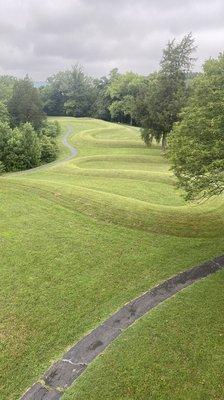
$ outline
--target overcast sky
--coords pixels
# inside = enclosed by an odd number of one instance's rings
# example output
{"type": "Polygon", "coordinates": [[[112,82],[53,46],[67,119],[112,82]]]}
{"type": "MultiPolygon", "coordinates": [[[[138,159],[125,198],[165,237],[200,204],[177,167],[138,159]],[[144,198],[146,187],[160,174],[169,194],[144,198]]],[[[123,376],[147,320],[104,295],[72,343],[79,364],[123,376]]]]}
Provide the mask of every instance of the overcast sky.
{"type": "Polygon", "coordinates": [[[217,56],[219,52],[224,51],[224,0],[0,0],[0,74],[10,74],[22,77],[27,73],[35,80],[42,80],[61,69],[66,69],[78,62],[84,66],[87,73],[96,76],[107,74],[113,67],[118,67],[120,71],[130,70],[146,74],[158,68],[162,50],[168,41],[175,37],[179,39],[185,34],[191,31],[196,40],[198,58],[196,66],[197,71],[205,59],[217,56]]]}

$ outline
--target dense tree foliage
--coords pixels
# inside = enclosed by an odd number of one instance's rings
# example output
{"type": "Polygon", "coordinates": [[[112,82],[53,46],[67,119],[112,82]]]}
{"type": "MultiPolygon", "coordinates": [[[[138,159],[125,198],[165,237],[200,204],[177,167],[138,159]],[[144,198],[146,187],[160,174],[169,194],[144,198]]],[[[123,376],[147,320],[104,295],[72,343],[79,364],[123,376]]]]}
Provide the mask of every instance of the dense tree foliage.
{"type": "Polygon", "coordinates": [[[208,196],[221,193],[224,189],[224,54],[221,54],[218,59],[212,59],[206,62],[204,66],[203,71],[192,83],[191,94],[186,107],[182,113],[182,120],[175,125],[169,141],[169,156],[171,160],[174,172],[179,181],[179,186],[185,190],[189,199],[208,196]]]}
{"type": "Polygon", "coordinates": [[[24,79],[19,80],[15,82],[13,89],[12,96],[8,102],[8,106],[9,112],[11,116],[11,122],[14,127],[27,122],[31,123],[33,127],[37,130],[41,128],[43,122],[46,117],[43,111],[43,107],[39,92],[37,88],[36,89],[31,81],[27,75],[24,79]]]}
{"type": "Polygon", "coordinates": [[[135,120],[136,114],[136,109],[135,105],[137,97],[140,91],[145,79],[144,77],[139,75],[132,72],[127,72],[122,75],[120,74],[114,79],[111,82],[108,88],[108,92],[112,100],[112,102],[109,108],[112,119],[116,121],[128,123],[132,124],[135,120]]]}
{"type": "Polygon", "coordinates": [[[41,163],[46,163],[54,161],[56,159],[58,152],[58,148],[54,139],[48,136],[42,135],[40,141],[40,147],[41,153],[40,157],[41,163]]]}
{"type": "Polygon", "coordinates": [[[30,123],[21,124],[20,126],[13,128],[6,122],[0,122],[0,171],[3,172],[23,170],[35,167],[43,163],[51,162],[56,158],[58,150],[55,138],[55,132],[59,128],[52,123],[50,126],[46,126],[42,131],[36,132],[30,123]]]}
{"type": "Polygon", "coordinates": [[[7,104],[9,100],[12,96],[13,90],[14,85],[17,80],[16,78],[11,76],[6,75],[4,76],[0,76],[0,102],[2,102],[5,104],[7,104]]]}
{"type": "Polygon", "coordinates": [[[51,162],[56,158],[58,150],[56,138],[60,131],[59,124],[54,122],[47,122],[44,114],[40,97],[38,90],[34,88],[33,84],[27,76],[24,80],[13,79],[10,77],[2,77],[0,80],[0,87],[4,88],[2,95],[2,100],[0,103],[0,173],[4,172],[22,170],[34,167],[46,162],[51,162]]]}
{"type": "Polygon", "coordinates": [[[51,138],[55,138],[60,134],[61,130],[60,125],[57,121],[53,121],[49,122],[50,121],[45,121],[43,125],[43,127],[41,133],[46,136],[51,138]]]}
{"type": "Polygon", "coordinates": [[[109,86],[111,82],[111,80],[110,76],[106,77],[104,76],[99,79],[95,79],[94,81],[95,93],[95,100],[91,107],[91,109],[90,116],[104,120],[109,121],[111,120],[111,114],[109,109],[112,102],[111,98],[108,91],[109,86]]]}
{"type": "Polygon", "coordinates": [[[149,78],[148,86],[148,90],[145,90],[139,100],[138,108],[142,107],[145,111],[140,120],[142,128],[142,138],[148,146],[154,136],[159,142],[162,138],[162,147],[165,148],[166,144],[166,139],[172,128],[174,122],[178,121],[180,111],[185,104],[187,99],[188,91],[187,79],[189,78],[189,72],[192,65],[193,59],[191,55],[194,48],[194,41],[190,33],[182,39],[180,43],[176,43],[175,40],[171,41],[164,50],[162,59],[160,63],[161,67],[160,71],[149,78]]]}
{"type": "Polygon", "coordinates": [[[44,105],[44,110],[49,115],[67,115],[79,117],[87,116],[111,121],[126,123],[137,123],[138,119],[136,104],[136,100],[142,86],[147,78],[131,72],[128,72],[124,74],[120,74],[116,68],[111,71],[108,77],[102,77],[98,79],[93,79],[85,75],[81,67],[75,65],[72,70],[62,71],[47,79],[47,85],[41,89],[41,95],[44,105]]]}
{"type": "Polygon", "coordinates": [[[39,165],[41,153],[40,152],[40,146],[37,134],[35,133],[34,129],[31,124],[27,123],[19,127],[13,129],[6,123],[0,123],[0,160],[4,167],[5,171],[11,171],[22,170],[34,167],[39,165]]]}
{"type": "Polygon", "coordinates": [[[96,93],[93,79],[85,75],[81,67],[77,65],[70,70],[60,72],[53,76],[48,78],[46,87],[41,89],[45,112],[49,115],[65,115],[79,117],[86,116],[90,116],[92,104],[94,103],[96,97],[96,93]]]}
{"type": "Polygon", "coordinates": [[[6,105],[2,102],[0,102],[0,122],[6,123],[4,122],[9,123],[10,121],[10,116],[6,105]]]}
{"type": "MultiPolygon", "coordinates": [[[[112,119],[110,108],[113,102],[113,100],[110,94],[110,87],[113,83],[115,81],[119,78],[121,74],[119,73],[117,68],[113,68],[110,73],[108,77],[101,77],[100,79],[96,79],[94,80],[95,90],[95,101],[92,106],[91,109],[90,116],[97,118],[100,118],[104,120],[111,121],[112,119]]],[[[119,119],[118,119],[114,117],[114,121],[119,122],[120,122],[119,119]]]]}
{"type": "Polygon", "coordinates": [[[46,115],[58,116],[65,115],[64,107],[65,99],[64,91],[62,83],[64,78],[65,74],[64,72],[59,72],[59,73],[53,76],[48,78],[46,86],[42,87],[40,90],[41,96],[43,103],[44,111],[48,114],[46,115]]]}

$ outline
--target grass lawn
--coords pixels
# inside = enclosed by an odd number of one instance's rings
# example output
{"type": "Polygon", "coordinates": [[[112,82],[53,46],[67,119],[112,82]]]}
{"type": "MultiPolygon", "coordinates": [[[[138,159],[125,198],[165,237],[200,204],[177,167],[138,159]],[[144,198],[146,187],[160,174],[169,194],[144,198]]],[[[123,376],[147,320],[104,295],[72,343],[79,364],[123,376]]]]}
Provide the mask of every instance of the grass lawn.
{"type": "Polygon", "coordinates": [[[129,329],[98,358],[79,379],[77,383],[63,396],[63,400],[112,400],[116,399],[123,400],[129,399],[138,400],[220,400],[224,398],[224,332],[223,328],[224,292],[224,270],[188,288],[159,306],[129,329]]]}
{"type": "MultiPolygon", "coordinates": [[[[62,161],[70,153],[61,146],[60,162],[30,172],[1,176],[0,181],[0,240],[1,262],[0,272],[1,286],[0,301],[2,306],[0,311],[1,331],[0,335],[1,357],[0,388],[1,400],[17,400],[21,394],[39,378],[43,372],[75,342],[125,303],[161,281],[193,265],[224,253],[224,198],[215,198],[201,205],[185,203],[180,192],[175,189],[173,177],[169,170],[169,166],[157,145],[148,150],[143,146],[138,129],[89,119],[58,118],[65,132],[68,126],[74,127],[74,133],[70,140],[78,150],[78,157],[68,161],[62,161]]],[[[134,361],[138,356],[131,341],[139,328],[143,337],[139,337],[135,347],[143,349],[147,339],[147,327],[153,320],[160,333],[163,329],[160,312],[168,313],[171,306],[170,319],[179,316],[177,298],[183,305],[191,289],[197,299],[197,284],[173,299],[138,323],[125,334],[129,338],[134,361]]],[[[91,366],[91,370],[83,377],[70,395],[86,399],[97,398],[97,390],[90,392],[90,384],[96,370],[95,380],[99,379],[97,368],[101,368],[100,359],[91,366]]],[[[111,387],[105,384],[104,398],[119,399],[120,393],[113,390],[108,398],[107,389],[111,387]]],[[[118,365],[120,361],[116,348],[123,341],[123,337],[112,346],[118,365]]],[[[156,368],[149,374],[156,380],[160,380],[160,369],[156,368]]],[[[151,365],[150,353],[145,349],[146,365],[151,365]]],[[[160,399],[159,392],[163,397],[162,386],[157,386],[158,393],[152,399],[160,399]]],[[[223,275],[217,274],[213,279],[219,286],[223,275]]],[[[157,349],[162,354],[166,349],[166,342],[157,349]]],[[[127,371],[133,368],[127,356],[127,371]]],[[[224,317],[222,313],[217,322],[224,324],[224,317]]],[[[139,364],[139,371],[150,373],[139,364]]],[[[137,390],[130,380],[130,391],[137,390]]],[[[214,346],[215,358],[219,349],[214,346]]],[[[111,357],[111,349],[104,358],[111,357]]],[[[105,375],[110,372],[107,364],[105,375]]],[[[207,300],[208,306],[212,293],[207,300]]],[[[217,386],[217,397],[220,392],[217,386]]],[[[161,370],[166,366],[162,363],[161,370]]]]}

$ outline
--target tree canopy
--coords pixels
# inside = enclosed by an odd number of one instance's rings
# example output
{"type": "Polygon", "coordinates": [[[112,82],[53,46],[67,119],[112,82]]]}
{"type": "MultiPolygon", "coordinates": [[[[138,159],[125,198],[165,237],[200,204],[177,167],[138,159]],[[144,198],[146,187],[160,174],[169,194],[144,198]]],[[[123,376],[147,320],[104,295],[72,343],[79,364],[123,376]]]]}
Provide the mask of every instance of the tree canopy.
{"type": "Polygon", "coordinates": [[[96,94],[95,93],[94,80],[86,75],[85,75],[81,66],[77,65],[70,70],[60,72],[53,76],[48,78],[46,86],[41,91],[42,97],[44,104],[44,109],[48,115],[66,115],[78,117],[86,116],[90,116],[92,104],[94,103],[96,94]]]}
{"type": "Polygon", "coordinates": [[[6,75],[2,75],[4,76],[0,76],[0,102],[2,102],[5,104],[7,104],[12,95],[14,85],[17,80],[15,77],[6,75]]]}
{"type": "Polygon", "coordinates": [[[1,94],[3,99],[0,103],[0,173],[4,172],[22,170],[35,167],[42,163],[51,162],[56,158],[58,149],[56,141],[56,136],[60,133],[60,128],[58,124],[53,122],[47,122],[43,110],[38,89],[35,89],[31,80],[27,77],[21,80],[8,77],[0,77],[0,88],[4,86],[4,90],[1,94]]]}
{"type": "Polygon", "coordinates": [[[219,59],[210,59],[204,65],[202,73],[192,81],[191,92],[187,105],[182,112],[181,117],[181,121],[175,125],[169,141],[169,156],[172,163],[173,170],[179,181],[179,186],[183,188],[187,193],[186,198],[192,199],[219,194],[224,190],[224,54],[220,54],[219,59]]]}
{"type": "Polygon", "coordinates": [[[167,47],[164,49],[162,59],[160,64],[161,68],[158,73],[154,74],[150,77],[148,87],[140,98],[143,104],[138,106],[146,110],[141,119],[141,124],[143,128],[142,133],[142,137],[146,144],[149,144],[154,136],[158,141],[162,138],[162,145],[164,149],[166,145],[166,139],[171,130],[174,123],[178,120],[180,111],[186,102],[188,92],[187,83],[187,78],[194,59],[193,59],[191,55],[195,48],[194,45],[194,40],[191,34],[187,35],[178,43],[174,40],[168,43],[167,47]]]}
{"type": "Polygon", "coordinates": [[[112,100],[112,102],[109,108],[111,114],[111,118],[116,120],[117,119],[121,122],[133,123],[136,115],[136,111],[135,104],[140,88],[143,83],[145,78],[142,76],[132,72],[127,72],[124,74],[118,74],[111,82],[108,88],[108,92],[112,100]]]}
{"type": "Polygon", "coordinates": [[[0,122],[7,123],[11,122],[10,121],[10,115],[6,106],[3,102],[0,102],[0,122]]]}
{"type": "Polygon", "coordinates": [[[19,124],[28,122],[31,123],[34,129],[40,129],[44,120],[46,117],[43,111],[43,107],[39,92],[37,88],[36,89],[31,81],[27,75],[24,79],[18,80],[15,83],[13,87],[12,96],[8,103],[8,109],[11,116],[11,122],[14,127],[19,125],[19,124]]]}

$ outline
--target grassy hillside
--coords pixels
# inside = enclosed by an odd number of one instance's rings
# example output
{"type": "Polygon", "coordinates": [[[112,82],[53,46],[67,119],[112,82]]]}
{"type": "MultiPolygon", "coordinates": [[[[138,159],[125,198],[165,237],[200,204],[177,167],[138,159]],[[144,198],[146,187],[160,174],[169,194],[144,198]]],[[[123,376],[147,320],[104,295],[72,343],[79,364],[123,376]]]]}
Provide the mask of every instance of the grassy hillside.
{"type": "Polygon", "coordinates": [[[223,327],[224,320],[223,316],[224,298],[224,272],[222,271],[213,276],[208,278],[190,287],[164,303],[144,317],[122,335],[117,341],[112,344],[108,350],[91,365],[85,374],[81,376],[78,382],[63,396],[63,400],[113,400],[122,399],[143,400],[147,399],[160,400],[219,400],[223,399],[224,389],[223,375],[224,367],[224,338],[223,327]]]}
{"type": "MultiPolygon", "coordinates": [[[[14,400],[41,375],[48,366],[76,341],[126,302],[168,277],[191,266],[222,253],[224,249],[224,203],[222,198],[213,199],[201,205],[186,204],[174,185],[174,179],[169,170],[169,166],[157,146],[147,150],[140,141],[138,129],[89,119],[59,118],[65,133],[70,125],[75,129],[70,141],[78,150],[78,156],[70,161],[62,161],[69,156],[69,151],[61,146],[60,162],[27,172],[2,176],[0,180],[0,212],[1,288],[0,299],[2,306],[0,311],[1,327],[1,400],[14,400]]],[[[86,391],[82,392],[83,399],[98,398],[91,394],[89,383],[92,378],[87,370],[85,381],[80,379],[80,386],[86,384],[86,391]]],[[[148,317],[136,324],[135,329],[148,322],[148,317]]],[[[119,364],[121,356],[115,348],[114,356],[119,364]]],[[[130,347],[134,333],[130,332],[130,347]]],[[[158,378],[159,372],[155,369],[154,376],[158,378]]],[[[121,395],[114,391],[114,399],[121,395]]],[[[95,362],[90,372],[94,374],[95,362]]],[[[146,343],[143,334],[142,347],[146,343]]],[[[224,296],[219,301],[224,303],[224,296]]],[[[128,396],[119,398],[136,398],[128,396]]],[[[160,319],[155,323],[160,325],[160,319]]]]}

